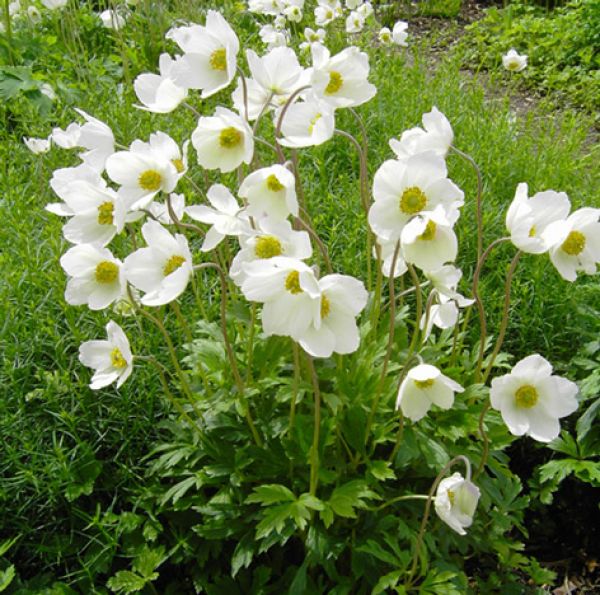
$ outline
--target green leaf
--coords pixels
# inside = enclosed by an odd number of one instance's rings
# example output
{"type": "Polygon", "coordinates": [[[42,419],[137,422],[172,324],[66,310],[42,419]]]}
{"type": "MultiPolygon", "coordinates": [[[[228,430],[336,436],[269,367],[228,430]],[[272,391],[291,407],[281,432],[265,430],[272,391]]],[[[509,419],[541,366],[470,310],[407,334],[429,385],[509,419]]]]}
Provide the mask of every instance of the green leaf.
{"type": "Polygon", "coordinates": [[[146,546],[136,558],[133,564],[133,570],[148,580],[154,580],[158,578],[158,574],[154,572],[156,568],[162,564],[165,559],[164,550],[162,546],[155,549],[152,549],[146,546]]]}
{"type": "Polygon", "coordinates": [[[265,510],[263,518],[256,528],[256,537],[259,539],[268,535],[274,531],[280,534],[283,529],[287,520],[293,517],[293,503],[286,503],[275,506],[272,506],[265,510]]]}
{"type": "Polygon", "coordinates": [[[0,556],[3,556],[12,546],[18,540],[20,536],[17,536],[11,539],[8,539],[0,543],[0,556]]]}
{"type": "Polygon", "coordinates": [[[595,419],[600,413],[600,398],[599,398],[591,404],[581,416],[576,423],[577,441],[582,441],[589,432],[595,419]]]}
{"type": "Polygon", "coordinates": [[[0,593],[9,587],[15,576],[15,569],[14,565],[10,565],[4,570],[0,572],[0,593]]]}
{"type": "Polygon", "coordinates": [[[288,591],[288,595],[304,595],[307,591],[307,575],[308,561],[306,558],[296,573],[288,591]]]}
{"type": "Polygon", "coordinates": [[[286,487],[280,484],[265,484],[254,489],[254,493],[249,496],[246,500],[247,503],[259,503],[263,506],[267,506],[275,503],[295,501],[296,499],[295,495],[286,487]]]}
{"type": "Polygon", "coordinates": [[[241,568],[248,568],[252,561],[255,553],[255,544],[253,532],[249,532],[244,535],[237,545],[232,556],[231,563],[231,575],[234,579],[241,568]]]}
{"type": "Polygon", "coordinates": [[[134,593],[142,590],[146,584],[147,580],[130,571],[124,570],[116,573],[116,575],[110,578],[107,583],[107,587],[112,591],[118,593],[134,593]]]}
{"type": "Polygon", "coordinates": [[[378,495],[369,489],[367,483],[361,480],[354,480],[339,487],[334,490],[328,502],[329,506],[336,515],[347,518],[356,518],[355,508],[366,508],[365,499],[379,499],[378,495]]]}
{"type": "Polygon", "coordinates": [[[391,461],[381,460],[376,460],[369,463],[369,471],[372,476],[376,479],[383,481],[390,479],[394,479],[396,476],[394,471],[390,469],[391,461]]]}
{"type": "Polygon", "coordinates": [[[371,595],[378,595],[396,586],[398,582],[404,571],[396,570],[381,577],[371,592],[371,595]]]}
{"type": "Polygon", "coordinates": [[[315,510],[321,511],[325,507],[322,501],[308,493],[303,493],[298,499],[298,503],[305,507],[315,510]]]}

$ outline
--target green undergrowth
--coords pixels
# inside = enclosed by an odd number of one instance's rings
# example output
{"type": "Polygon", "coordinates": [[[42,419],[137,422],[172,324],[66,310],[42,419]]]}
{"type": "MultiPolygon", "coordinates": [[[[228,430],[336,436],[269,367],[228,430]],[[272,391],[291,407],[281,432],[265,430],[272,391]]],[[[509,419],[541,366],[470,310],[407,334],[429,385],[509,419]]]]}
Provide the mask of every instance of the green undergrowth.
{"type": "MultiPolygon", "coordinates": [[[[275,450],[266,457],[250,445],[237,452],[232,446],[244,430],[231,411],[233,399],[218,369],[223,347],[209,344],[216,332],[212,324],[199,323],[193,349],[178,349],[192,369],[214,362],[217,393],[202,406],[219,412],[211,429],[217,455],[236,464],[205,467],[194,436],[175,423],[154,372],[140,365],[122,389],[89,390],[89,372],[76,360],[79,344],[101,336],[111,313],[96,313],[64,304],[65,275],[57,262],[68,246],[60,237],[61,221],[42,208],[55,200],[47,184],[53,169],[77,163],[76,157],[59,149],[34,157],[23,145],[22,136],[46,136],[54,126],[64,127],[76,117],[73,107],[80,107],[109,124],[122,145],[161,129],[180,142],[190,135],[196,118],[184,109],[161,117],[131,108],[136,101],[129,81],[142,71],[153,71],[174,16],[201,19],[196,4],[180,2],[147,15],[141,10],[121,36],[102,30],[84,9],[77,42],[65,64],[58,57],[66,44],[55,21],[44,22],[35,51],[27,48],[32,38],[14,36],[33,88],[15,89],[10,101],[1,103],[2,193],[0,197],[2,282],[0,286],[1,342],[0,397],[0,539],[18,538],[7,554],[19,572],[22,593],[38,593],[56,580],[83,592],[102,592],[109,578],[143,586],[167,556],[171,569],[182,567],[194,577],[194,562],[234,556],[241,592],[259,592],[271,566],[296,583],[298,593],[317,584],[304,567],[298,542],[292,560],[264,556],[255,577],[244,569],[258,549],[244,523],[246,514],[261,520],[260,507],[240,504],[245,490],[218,491],[222,479],[240,472],[240,484],[253,481],[244,474],[246,459],[285,483],[289,452],[275,450]],[[60,96],[53,105],[40,98],[38,83],[51,82],[60,96]],[[189,489],[207,484],[209,496],[197,499],[189,489]],[[199,521],[199,511],[215,521],[199,521]]],[[[431,67],[425,44],[405,50],[371,48],[372,79],[379,88],[374,100],[359,110],[369,128],[369,165],[371,177],[383,160],[394,157],[387,140],[420,122],[421,115],[436,105],[453,123],[456,145],[479,163],[484,177],[483,218],[485,243],[505,234],[503,216],[519,182],[528,181],[531,194],[550,188],[568,192],[574,207],[598,205],[598,152],[586,142],[591,118],[566,110],[559,114],[536,109],[516,117],[508,95],[489,99],[480,80],[461,73],[459,59],[451,56],[431,67]]],[[[600,292],[596,276],[567,285],[544,257],[527,256],[522,260],[513,289],[513,314],[505,349],[518,358],[534,352],[542,353],[563,373],[577,350],[598,336],[600,292]]],[[[336,271],[366,278],[365,218],[360,206],[357,157],[345,138],[336,138],[326,145],[301,152],[304,192],[315,227],[329,247],[336,271]]],[[[506,475],[496,494],[489,477],[485,486],[492,494],[484,504],[497,524],[479,589],[494,589],[508,577],[493,569],[492,546],[502,547],[501,562],[507,567],[520,565],[540,583],[548,576],[504,541],[501,533],[513,523],[520,526],[526,501],[519,496],[519,480],[506,475]]],[[[372,527],[362,527],[364,540],[343,569],[363,565],[368,579],[406,559],[406,552],[394,551],[394,532],[410,530],[384,513],[372,527]],[[385,551],[364,536],[378,530],[387,536],[385,551]]],[[[289,407],[291,365],[279,356],[289,348],[281,339],[271,339],[254,363],[282,373],[277,381],[271,375],[252,394],[266,420],[273,411],[289,407]],[[273,406],[260,401],[261,390],[277,394],[273,406]]],[[[461,265],[470,280],[475,265],[475,176],[469,165],[455,156],[449,158],[450,177],[465,191],[466,203],[458,229],[461,265]]],[[[431,544],[434,557],[452,556],[451,567],[437,566],[424,593],[463,592],[466,584],[453,575],[467,546],[448,535],[439,545],[431,544]]],[[[502,247],[488,260],[481,292],[492,308],[488,322],[493,335],[499,322],[502,285],[512,251],[502,247]]],[[[141,329],[133,318],[119,318],[138,353],[147,350],[166,363],[168,358],[160,335],[144,323],[141,329]]],[[[331,365],[321,367],[330,407],[342,406],[360,387],[360,376],[349,374],[337,385],[331,365]]],[[[421,474],[416,466],[419,454],[414,441],[401,464],[412,465],[414,487],[428,484],[448,455],[429,442],[430,468],[421,474]]],[[[467,440],[467,433],[476,433],[475,414],[467,405],[447,417],[448,425],[466,423],[459,436],[442,427],[429,429],[440,441],[467,440]]],[[[313,551],[326,558],[326,548],[343,550],[343,533],[311,532],[305,536],[313,551]]],[[[218,283],[208,272],[200,283],[213,318],[218,311],[218,283]]],[[[345,495],[360,506],[371,505],[368,484],[352,484],[345,495]]],[[[247,306],[239,301],[229,306],[241,337],[248,318],[247,306]]],[[[247,15],[237,14],[237,30],[256,45],[256,29],[247,15]]],[[[228,90],[206,101],[193,100],[195,108],[206,114],[228,99],[228,90]]],[[[352,361],[357,371],[365,373],[381,354],[359,353],[352,361]]],[[[390,469],[384,463],[365,471],[370,479],[391,480],[390,469]]],[[[168,307],[162,309],[179,346],[185,338],[168,307]]],[[[349,114],[341,114],[336,126],[359,136],[359,129],[349,114]]],[[[362,417],[348,415],[344,422],[348,435],[360,430],[362,417]]],[[[399,350],[405,347],[408,328],[403,313],[399,320],[399,350]]],[[[190,585],[173,572],[172,592],[188,592],[190,585]]],[[[193,180],[205,189],[212,178],[191,167],[193,180]]],[[[234,589],[234,579],[218,575],[219,593],[234,589]]],[[[184,297],[182,308],[192,318],[199,318],[192,298],[184,297]]],[[[273,501],[290,506],[291,495],[276,488],[273,501]]],[[[188,203],[201,202],[190,186],[182,186],[188,203]]],[[[501,476],[507,462],[500,453],[494,467],[501,476]]],[[[472,540],[483,540],[488,528],[479,525],[472,540]]],[[[303,413],[297,422],[308,429],[311,418],[303,413]]],[[[194,389],[202,395],[201,380],[194,375],[194,389]]],[[[329,425],[324,440],[329,440],[337,428],[329,425]]],[[[471,317],[472,335],[477,336],[476,316],[471,317]]],[[[298,458],[306,457],[309,444],[303,444],[298,458]]],[[[192,245],[199,259],[199,240],[192,245]]],[[[490,424],[502,434],[496,418],[490,424]]],[[[306,399],[311,386],[301,386],[306,399]]],[[[407,508],[414,518],[417,504],[407,508]]],[[[278,427],[267,428],[278,437],[278,427]]],[[[367,35],[359,42],[371,45],[367,35]]]]}

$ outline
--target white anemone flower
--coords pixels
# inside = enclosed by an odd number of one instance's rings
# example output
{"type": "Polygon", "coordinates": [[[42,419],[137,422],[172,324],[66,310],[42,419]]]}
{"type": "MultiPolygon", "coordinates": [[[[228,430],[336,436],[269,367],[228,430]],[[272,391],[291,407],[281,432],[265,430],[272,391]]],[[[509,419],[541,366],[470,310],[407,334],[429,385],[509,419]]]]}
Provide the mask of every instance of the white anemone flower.
{"type": "Polygon", "coordinates": [[[442,207],[449,222],[454,223],[459,217],[459,208],[464,204],[464,194],[447,176],[446,160],[430,151],[412,156],[405,161],[391,160],[385,161],[375,173],[373,185],[374,202],[369,210],[368,221],[375,234],[383,241],[396,241],[400,236],[405,225],[414,217],[442,207]]]}
{"type": "MultiPolygon", "coordinates": [[[[80,181],[87,182],[93,186],[98,188],[105,189],[107,185],[105,181],[97,170],[82,162],[79,166],[66,168],[60,168],[54,171],[49,184],[58,197],[64,201],[64,195],[68,193],[69,186],[75,182],[80,181]]],[[[48,203],[45,208],[47,211],[60,216],[71,216],[76,213],[65,203],[48,203]]]]}
{"type": "Polygon", "coordinates": [[[202,98],[209,97],[229,85],[235,75],[237,54],[239,50],[239,41],[233,29],[219,12],[212,10],[208,10],[205,26],[196,25],[176,28],[169,31],[166,37],[175,41],[185,53],[173,67],[172,74],[175,84],[186,89],[202,89],[202,98]]]}
{"type": "Polygon", "coordinates": [[[159,74],[147,73],[140,74],[134,81],[134,89],[137,97],[143,105],[135,107],[155,113],[169,113],[176,109],[186,98],[189,92],[185,88],[178,86],[174,81],[175,76],[174,71],[174,66],[176,62],[168,53],[162,53],[159,59],[159,74]]]}
{"type": "Polygon", "coordinates": [[[528,55],[520,55],[515,49],[510,49],[506,54],[502,56],[502,63],[505,69],[514,72],[519,72],[525,69],[527,65],[528,55]]]}
{"type": "Polygon", "coordinates": [[[458,248],[457,239],[452,227],[446,217],[443,207],[439,206],[435,211],[417,216],[403,228],[400,240],[403,256],[406,262],[412,264],[425,271],[440,269],[445,263],[454,261],[456,257],[458,248]]]}
{"type": "Polygon", "coordinates": [[[125,18],[115,10],[107,9],[100,13],[99,16],[103,26],[108,29],[119,30],[125,26],[126,22],[125,18]]]}
{"type": "Polygon", "coordinates": [[[247,263],[244,268],[246,277],[241,287],[243,293],[248,300],[263,303],[262,316],[263,329],[266,335],[275,335],[290,336],[298,342],[320,315],[321,299],[321,291],[312,269],[300,260],[280,256],[247,263]]]}
{"type": "Polygon", "coordinates": [[[108,157],[114,153],[114,136],[112,130],[103,122],[93,117],[80,109],[76,108],[74,109],[87,121],[81,126],[78,145],[88,150],[79,154],[80,157],[86,164],[100,172],[104,171],[106,161],[108,157]]]}
{"type": "Polygon", "coordinates": [[[409,370],[399,389],[396,405],[396,409],[401,409],[403,415],[415,422],[423,418],[434,404],[443,409],[448,409],[454,404],[454,394],[463,392],[464,388],[459,384],[445,375],[436,367],[428,364],[421,364],[409,370]]]}
{"type": "MultiPolygon", "coordinates": [[[[154,201],[148,206],[148,210],[162,225],[172,225],[174,222],[171,216],[167,201],[160,203],[154,201]]],[[[181,221],[185,213],[185,198],[183,194],[171,193],[169,197],[171,208],[177,220],[181,221]]]]}
{"type": "Polygon", "coordinates": [[[528,199],[528,187],[526,183],[520,183],[517,187],[515,196],[506,214],[506,226],[511,235],[511,242],[521,250],[528,253],[539,254],[546,252],[548,248],[542,237],[544,230],[553,222],[566,219],[569,213],[571,205],[567,194],[563,192],[556,192],[552,190],[540,192],[528,199]]]}
{"type": "Polygon", "coordinates": [[[140,300],[143,305],[156,306],[166,304],[174,300],[184,292],[192,274],[192,258],[187,240],[184,235],[178,234],[172,235],[158,222],[151,220],[142,225],[142,234],[148,246],[137,250],[126,258],[124,262],[124,269],[127,280],[146,294],[140,300]]]}
{"type": "Polygon", "coordinates": [[[300,46],[300,50],[310,49],[311,43],[316,43],[323,44],[325,40],[326,36],[325,30],[321,28],[314,30],[309,27],[304,29],[303,35],[306,41],[302,42],[300,46]]]}
{"type": "Polygon", "coordinates": [[[434,502],[435,510],[440,519],[456,532],[461,535],[466,535],[465,529],[471,526],[480,495],[480,489],[468,479],[464,479],[460,473],[456,472],[451,476],[442,480],[438,486],[434,502]]]}
{"type": "Polygon", "coordinates": [[[206,169],[217,169],[225,173],[235,169],[242,163],[250,164],[254,151],[254,141],[252,131],[245,120],[233,111],[223,107],[217,107],[215,115],[211,117],[200,117],[196,128],[192,134],[191,141],[197,153],[197,162],[206,169]]]}
{"type": "Polygon", "coordinates": [[[499,410],[510,432],[517,436],[527,435],[540,442],[550,442],[559,435],[560,429],[559,419],[573,413],[578,407],[576,396],[578,392],[577,384],[567,379],[552,375],[552,365],[538,353],[527,357],[516,364],[510,373],[493,379],[491,384],[490,397],[492,408],[499,410]]]}
{"type": "Polygon", "coordinates": [[[78,147],[81,134],[81,124],[74,122],[69,124],[65,130],[63,130],[57,127],[52,130],[51,137],[54,144],[64,149],[69,149],[78,147]]]}
{"type": "Polygon", "coordinates": [[[64,188],[61,194],[64,204],[62,215],[72,215],[68,222],[63,226],[63,234],[68,241],[75,244],[95,243],[105,247],[116,234],[121,232],[126,222],[126,206],[114,190],[106,187],[98,187],[87,181],[77,180],[64,188]]]}
{"type": "Polygon", "coordinates": [[[419,325],[420,329],[424,331],[424,341],[428,339],[434,326],[441,329],[453,328],[456,324],[458,320],[459,310],[455,301],[443,295],[439,294],[436,290],[432,290],[435,297],[431,299],[436,299],[438,303],[432,303],[428,311],[422,315],[419,325]]]}
{"type": "Polygon", "coordinates": [[[358,6],[356,10],[365,19],[369,18],[374,12],[374,10],[371,2],[365,1],[358,6]]]}
{"type": "Polygon", "coordinates": [[[297,5],[290,4],[284,8],[283,13],[282,13],[288,21],[292,22],[296,22],[296,23],[301,21],[303,16],[303,11],[301,7],[297,5]]]}
{"type": "MultiPolygon", "coordinates": [[[[326,102],[322,101],[313,94],[308,94],[305,101],[297,102],[289,106],[282,121],[281,130],[283,137],[279,139],[279,144],[293,148],[297,148],[320,145],[333,137],[335,129],[335,121],[334,108],[326,102]]],[[[280,112],[276,112],[275,122],[277,122],[280,112]]]]}
{"type": "Polygon", "coordinates": [[[381,28],[378,34],[378,38],[381,43],[388,45],[392,43],[392,34],[391,30],[387,27],[382,27],[384,28],[381,28]]]}
{"type": "Polygon", "coordinates": [[[229,274],[236,285],[241,287],[246,278],[245,267],[247,263],[262,259],[267,259],[281,256],[301,260],[309,258],[312,254],[312,248],[309,235],[306,231],[293,230],[290,222],[286,220],[274,220],[270,218],[256,219],[255,228],[250,228],[243,234],[239,236],[241,248],[232,261],[229,274]]]}
{"type": "Polygon", "coordinates": [[[403,21],[397,21],[394,25],[392,32],[392,40],[395,44],[403,47],[407,47],[408,45],[406,42],[408,35],[407,31],[408,23],[403,21]]]}
{"type": "Polygon", "coordinates": [[[456,291],[459,283],[462,276],[462,271],[458,268],[451,264],[447,264],[435,270],[425,271],[425,275],[431,282],[435,289],[440,295],[455,301],[460,308],[463,308],[473,304],[475,300],[466,298],[456,291]]]}
{"type": "Polygon", "coordinates": [[[399,160],[405,160],[414,155],[427,151],[432,151],[437,155],[445,157],[453,141],[454,135],[450,123],[443,113],[434,106],[431,111],[423,114],[422,118],[423,128],[418,127],[412,128],[403,132],[399,140],[393,138],[389,141],[389,145],[396,155],[399,160]]]}
{"type": "Polygon", "coordinates": [[[182,148],[171,137],[165,133],[158,131],[150,135],[148,143],[137,139],[131,143],[130,148],[132,152],[143,154],[151,154],[157,159],[171,164],[175,169],[175,174],[177,181],[187,172],[188,166],[188,160],[187,156],[189,141],[185,141],[182,148]]]}
{"type": "Polygon", "coordinates": [[[47,8],[51,10],[54,10],[66,6],[68,2],[68,0],[41,0],[41,3],[47,8]]]}
{"type": "Polygon", "coordinates": [[[82,364],[95,370],[90,386],[94,390],[105,387],[116,381],[116,387],[119,388],[133,372],[133,358],[128,339],[119,325],[112,320],[106,326],[107,340],[87,341],[80,346],[79,353],[79,358],[82,364]]]}
{"type": "Polygon", "coordinates": [[[37,24],[41,22],[42,18],[42,16],[38,8],[34,6],[29,6],[27,9],[27,14],[32,23],[37,24]]]}
{"type": "Polygon", "coordinates": [[[324,5],[320,4],[314,9],[315,24],[320,27],[325,26],[332,22],[336,18],[339,16],[339,12],[336,8],[329,5],[324,5]]]}
{"type": "Polygon", "coordinates": [[[549,248],[550,260],[564,279],[572,282],[576,280],[578,271],[582,271],[587,274],[594,274],[600,261],[600,209],[590,208],[582,208],[571,214],[567,219],[553,222],[544,230],[542,238],[549,248]]]}
{"type": "Polygon", "coordinates": [[[254,121],[263,113],[269,111],[270,107],[267,103],[273,99],[270,92],[268,91],[254,79],[250,78],[245,78],[245,92],[243,82],[240,76],[238,80],[236,87],[231,96],[234,108],[238,113],[243,115],[249,121],[254,121]]]}
{"type": "Polygon", "coordinates": [[[351,10],[351,11],[356,9],[361,5],[363,0],[346,0],[345,3],[347,9],[351,10]]]}
{"type": "Polygon", "coordinates": [[[268,24],[261,27],[259,31],[259,35],[263,43],[266,44],[268,49],[272,49],[278,47],[282,47],[287,45],[288,41],[287,31],[279,29],[272,25],[268,24]]]}
{"type": "Polygon", "coordinates": [[[352,11],[348,16],[345,23],[345,28],[347,33],[360,33],[364,27],[365,23],[365,19],[360,13],[356,11],[352,11]]]}
{"type": "MultiPolygon", "coordinates": [[[[382,241],[381,238],[377,238],[377,243],[380,248],[380,255],[382,262],[382,271],[384,276],[388,278],[390,277],[392,266],[394,263],[394,269],[393,274],[394,278],[402,276],[408,269],[401,250],[399,248],[394,262],[394,255],[396,252],[396,247],[399,241],[382,241]]],[[[377,252],[374,247],[373,253],[374,257],[377,257],[377,252]]]]}
{"type": "Polygon", "coordinates": [[[249,68],[253,79],[269,94],[276,96],[287,96],[293,92],[305,70],[300,65],[294,51],[287,47],[276,47],[260,58],[253,50],[247,50],[246,54],[249,68]]]}
{"type": "Polygon", "coordinates": [[[227,236],[238,236],[249,229],[249,222],[240,216],[241,208],[237,201],[228,188],[221,184],[214,184],[208,189],[207,198],[212,206],[202,205],[191,205],[186,208],[186,214],[195,220],[212,225],[206,234],[201,250],[207,252],[213,249],[227,236]]]}
{"type": "Polygon", "coordinates": [[[30,151],[34,154],[41,154],[46,153],[50,150],[51,146],[51,137],[46,138],[24,137],[23,140],[24,143],[30,151]]]}
{"type": "Polygon", "coordinates": [[[246,177],[240,186],[238,192],[239,196],[246,199],[248,215],[260,218],[267,216],[271,218],[285,219],[289,215],[298,216],[299,210],[295,187],[295,175],[284,166],[278,164],[257,170],[246,177]]]}
{"type": "Polygon", "coordinates": [[[87,304],[91,310],[102,310],[117,300],[124,294],[126,287],[126,282],[121,260],[115,258],[109,250],[93,244],[81,244],[71,248],[60,259],[61,265],[70,278],[67,283],[65,294],[65,301],[72,305],[80,305],[87,304]]]}
{"type": "Polygon", "coordinates": [[[275,16],[279,15],[283,11],[284,5],[283,0],[249,0],[248,5],[248,10],[255,13],[260,14],[275,16]]]}
{"type": "Polygon", "coordinates": [[[306,352],[315,357],[330,357],[332,353],[347,354],[356,351],[359,345],[360,339],[356,318],[365,307],[368,299],[368,294],[362,282],[350,276],[336,274],[332,274],[321,278],[318,282],[321,293],[319,315],[300,338],[299,343],[306,352]]]}
{"type": "Polygon", "coordinates": [[[313,66],[312,77],[313,90],[315,94],[336,108],[358,106],[370,100],[376,93],[376,87],[368,82],[369,68],[368,55],[353,46],[346,49],[332,57],[328,49],[318,44],[313,44],[312,49],[313,66]]]}

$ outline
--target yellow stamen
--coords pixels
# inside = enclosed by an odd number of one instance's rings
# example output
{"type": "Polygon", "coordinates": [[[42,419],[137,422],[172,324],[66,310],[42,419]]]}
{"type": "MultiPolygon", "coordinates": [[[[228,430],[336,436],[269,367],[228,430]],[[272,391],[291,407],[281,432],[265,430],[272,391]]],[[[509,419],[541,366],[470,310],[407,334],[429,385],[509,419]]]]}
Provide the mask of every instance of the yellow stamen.
{"type": "Polygon", "coordinates": [[[185,169],[185,165],[183,160],[178,158],[170,160],[175,167],[178,173],[182,173],[185,169]]]}
{"type": "Polygon", "coordinates": [[[561,249],[569,255],[574,256],[578,255],[584,250],[586,243],[586,238],[584,234],[578,231],[571,231],[561,246],[561,249]]]}
{"type": "Polygon", "coordinates": [[[258,258],[266,259],[282,255],[282,247],[280,242],[275,236],[263,236],[256,239],[255,249],[255,253],[258,258]]]}
{"type": "Polygon", "coordinates": [[[304,290],[300,287],[299,278],[299,272],[295,270],[289,273],[286,278],[285,283],[285,289],[293,294],[299,294],[304,290]]]}
{"type": "Polygon", "coordinates": [[[430,241],[434,239],[436,232],[437,227],[434,221],[429,220],[423,233],[418,238],[425,241],[430,241]]]}
{"type": "Polygon", "coordinates": [[[420,188],[414,186],[406,189],[402,194],[400,201],[400,210],[407,215],[413,215],[423,210],[427,204],[427,197],[420,188]]]}
{"type": "Polygon", "coordinates": [[[178,255],[172,255],[166,263],[163,269],[163,273],[165,277],[169,275],[175,271],[182,266],[185,261],[185,257],[178,255]]]}
{"type": "Polygon", "coordinates": [[[534,224],[530,229],[528,236],[531,238],[535,237],[536,235],[536,227],[534,224]]]}
{"type": "Polygon", "coordinates": [[[162,175],[158,171],[154,170],[147,170],[140,175],[138,181],[140,187],[145,190],[150,191],[158,191],[162,184],[162,175]]]}
{"type": "Polygon", "coordinates": [[[103,284],[113,283],[118,277],[119,271],[119,266],[113,262],[107,261],[101,261],[96,267],[95,272],[95,276],[96,282],[103,284]]]}
{"type": "Polygon", "coordinates": [[[414,384],[420,389],[425,389],[431,387],[434,383],[434,379],[428,379],[424,380],[414,380],[414,384]]]}
{"type": "Polygon", "coordinates": [[[315,126],[318,121],[322,116],[322,113],[318,113],[311,119],[308,131],[311,136],[312,134],[315,126]]]}
{"type": "Polygon", "coordinates": [[[110,356],[111,360],[111,363],[114,368],[122,369],[126,367],[127,363],[122,353],[119,348],[115,347],[111,352],[110,356]]]}
{"type": "Polygon", "coordinates": [[[220,133],[219,140],[220,146],[224,148],[229,149],[237,147],[242,141],[242,134],[239,130],[234,127],[229,127],[223,129],[220,133]]]}
{"type": "Polygon", "coordinates": [[[518,407],[528,409],[533,407],[537,403],[538,399],[538,393],[535,387],[528,385],[522,385],[515,393],[515,402],[518,407]]]}
{"type": "Polygon", "coordinates": [[[213,70],[221,71],[225,71],[227,67],[227,57],[226,48],[220,48],[213,51],[208,62],[213,70]]]}
{"type": "Polygon", "coordinates": [[[326,318],[329,315],[331,307],[330,302],[326,295],[322,293],[321,299],[320,310],[320,314],[322,319],[326,318]]]}
{"type": "Polygon", "coordinates": [[[278,192],[284,189],[284,186],[274,174],[272,174],[267,177],[266,184],[268,189],[273,192],[278,192]]]}
{"type": "Polygon", "coordinates": [[[329,82],[325,89],[325,92],[328,96],[336,93],[342,88],[343,84],[343,80],[342,76],[339,72],[335,71],[330,71],[329,73],[330,77],[329,82]]]}
{"type": "Polygon", "coordinates": [[[107,201],[98,206],[98,218],[97,220],[100,225],[113,225],[114,202],[107,201]]]}
{"type": "Polygon", "coordinates": [[[454,506],[455,498],[455,494],[453,491],[449,490],[447,492],[448,498],[450,502],[451,506],[454,506]]]}

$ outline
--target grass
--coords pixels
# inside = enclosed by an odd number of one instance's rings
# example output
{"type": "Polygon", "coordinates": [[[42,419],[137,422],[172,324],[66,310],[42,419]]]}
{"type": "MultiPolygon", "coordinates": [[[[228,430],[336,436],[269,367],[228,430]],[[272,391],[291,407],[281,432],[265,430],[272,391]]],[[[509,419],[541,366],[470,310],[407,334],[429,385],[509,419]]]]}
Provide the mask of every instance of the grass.
{"type": "MultiPolygon", "coordinates": [[[[76,116],[70,107],[75,104],[110,124],[123,145],[160,128],[182,142],[194,127],[194,115],[183,109],[166,117],[133,110],[135,99],[131,87],[119,84],[120,68],[105,70],[103,76],[91,84],[82,81],[46,118],[35,121],[27,105],[0,107],[5,125],[2,132],[3,193],[0,203],[3,280],[0,289],[2,319],[0,385],[0,441],[4,446],[0,463],[0,504],[5,512],[0,528],[0,537],[20,536],[15,560],[24,576],[47,571],[58,577],[82,578],[101,570],[104,558],[117,546],[106,537],[104,513],[121,510],[132,494],[144,492],[145,463],[141,460],[161,434],[166,408],[155,374],[141,366],[119,392],[109,389],[93,393],[88,389],[89,373],[76,359],[79,344],[100,336],[111,313],[96,313],[64,304],[65,277],[57,261],[67,247],[60,234],[61,220],[43,210],[45,203],[55,200],[47,184],[53,169],[77,162],[72,155],[57,149],[42,157],[30,154],[21,141],[21,135],[47,135],[52,126],[65,126],[76,116]]],[[[459,57],[450,54],[432,68],[426,42],[406,50],[372,48],[372,78],[379,90],[375,100],[358,110],[369,126],[370,175],[391,154],[388,139],[419,123],[422,113],[437,105],[453,123],[456,146],[473,156],[483,171],[485,244],[504,233],[503,218],[518,182],[528,181],[531,193],[550,188],[568,192],[574,207],[598,205],[598,150],[588,144],[589,117],[566,110],[559,115],[534,108],[524,116],[515,116],[510,96],[501,89],[486,89],[478,78],[463,73],[459,57]]],[[[506,348],[517,358],[537,351],[564,369],[579,345],[598,335],[600,291],[596,278],[583,278],[573,285],[563,282],[545,257],[525,256],[514,286],[513,312],[506,348]]],[[[360,207],[357,157],[345,138],[335,138],[331,143],[301,152],[301,167],[305,171],[304,190],[315,225],[329,247],[336,271],[365,278],[365,219],[360,207]]],[[[94,53],[101,48],[111,52],[110,63],[118,65],[125,56],[129,78],[141,71],[155,71],[164,33],[174,16],[200,18],[193,3],[175,2],[172,13],[157,10],[148,22],[142,16],[111,43],[96,41],[110,32],[98,31],[85,49],[96,65],[103,63],[94,53]]],[[[459,262],[469,280],[475,265],[475,179],[471,168],[457,157],[449,157],[450,177],[465,191],[467,202],[458,228],[460,251],[459,262]]],[[[502,248],[488,262],[482,292],[488,304],[496,304],[490,313],[490,329],[498,328],[500,291],[512,249],[502,248]]],[[[167,361],[160,336],[147,326],[144,333],[151,351],[167,361]]],[[[77,80],[76,72],[86,60],[75,56],[66,71],[53,73],[63,81],[77,80]]],[[[358,136],[357,124],[348,113],[340,115],[337,126],[358,136]]],[[[143,346],[134,320],[124,319],[136,352],[143,346]]],[[[210,113],[217,101],[228,101],[228,90],[213,100],[195,104],[204,113],[210,113]]],[[[175,321],[167,314],[174,335],[182,343],[175,321]]],[[[187,187],[186,195],[189,203],[201,200],[187,187]]],[[[203,174],[193,167],[191,174],[204,186],[203,174]]],[[[207,276],[205,292],[213,292],[215,281],[207,276]]],[[[248,25],[244,35],[255,40],[256,30],[248,25]]],[[[191,314],[193,305],[186,296],[184,307],[191,314]]]]}

